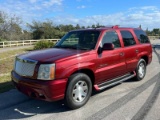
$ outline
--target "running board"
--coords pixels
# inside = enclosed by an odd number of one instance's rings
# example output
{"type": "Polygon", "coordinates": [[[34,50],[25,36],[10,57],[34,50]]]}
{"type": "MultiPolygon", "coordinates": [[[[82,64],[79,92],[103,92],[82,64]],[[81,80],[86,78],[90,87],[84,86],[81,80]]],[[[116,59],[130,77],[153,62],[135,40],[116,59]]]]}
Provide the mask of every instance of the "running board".
{"type": "Polygon", "coordinates": [[[113,86],[117,84],[122,83],[122,82],[132,78],[135,77],[136,73],[134,72],[130,73],[129,73],[119,77],[111,80],[107,80],[107,81],[100,84],[93,86],[98,90],[102,90],[109,87],[113,86]]]}

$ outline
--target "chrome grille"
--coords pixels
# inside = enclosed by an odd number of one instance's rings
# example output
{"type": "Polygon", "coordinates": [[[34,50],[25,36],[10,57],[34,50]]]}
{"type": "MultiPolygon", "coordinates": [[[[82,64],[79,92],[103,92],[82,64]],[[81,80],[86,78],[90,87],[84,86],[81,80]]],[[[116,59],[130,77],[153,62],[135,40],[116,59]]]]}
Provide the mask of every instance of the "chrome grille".
{"type": "Polygon", "coordinates": [[[15,63],[15,68],[14,69],[16,73],[23,76],[27,76],[32,77],[34,73],[34,71],[37,61],[32,60],[28,59],[22,59],[16,58],[15,63]]]}

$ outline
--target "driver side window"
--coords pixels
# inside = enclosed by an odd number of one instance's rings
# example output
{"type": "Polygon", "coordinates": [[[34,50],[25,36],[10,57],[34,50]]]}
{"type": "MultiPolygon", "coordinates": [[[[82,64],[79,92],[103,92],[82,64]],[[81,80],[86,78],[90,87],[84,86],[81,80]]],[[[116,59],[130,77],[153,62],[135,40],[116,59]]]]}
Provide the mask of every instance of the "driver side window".
{"type": "Polygon", "coordinates": [[[118,48],[122,46],[121,45],[117,34],[115,31],[108,31],[108,33],[107,31],[103,37],[101,46],[102,45],[103,47],[104,43],[110,43],[114,44],[114,48],[118,48]]]}

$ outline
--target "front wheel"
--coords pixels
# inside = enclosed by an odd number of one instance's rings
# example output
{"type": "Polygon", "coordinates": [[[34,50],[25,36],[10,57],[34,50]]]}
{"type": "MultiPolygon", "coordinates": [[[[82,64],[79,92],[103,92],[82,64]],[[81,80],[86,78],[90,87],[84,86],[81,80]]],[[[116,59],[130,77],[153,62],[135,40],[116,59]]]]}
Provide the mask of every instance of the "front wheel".
{"type": "Polygon", "coordinates": [[[66,103],[69,108],[74,109],[79,108],[84,105],[86,104],[90,97],[92,92],[92,83],[90,79],[86,74],[81,73],[77,73],[75,74],[70,77],[66,93],[65,98],[66,103]]]}
{"type": "Polygon", "coordinates": [[[146,73],[146,63],[144,59],[140,59],[138,63],[137,67],[135,71],[136,71],[136,80],[141,80],[145,77],[146,73]]]}

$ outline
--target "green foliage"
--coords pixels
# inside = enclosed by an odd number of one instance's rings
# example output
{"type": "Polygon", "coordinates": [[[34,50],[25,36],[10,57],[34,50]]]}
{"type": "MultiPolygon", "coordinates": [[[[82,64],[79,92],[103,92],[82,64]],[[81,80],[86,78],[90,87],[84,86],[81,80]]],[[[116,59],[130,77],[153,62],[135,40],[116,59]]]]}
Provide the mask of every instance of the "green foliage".
{"type": "Polygon", "coordinates": [[[32,32],[33,38],[34,39],[50,39],[55,38],[53,39],[58,38],[60,38],[65,34],[63,30],[62,32],[58,27],[55,27],[52,21],[48,20],[47,21],[41,22],[37,21],[33,21],[32,24],[28,24],[28,26],[32,32]]]}
{"type": "Polygon", "coordinates": [[[52,48],[54,45],[54,43],[50,41],[41,40],[43,41],[38,41],[34,46],[34,50],[36,50],[48,48],[52,48]]]}
{"type": "Polygon", "coordinates": [[[160,29],[156,28],[154,28],[153,31],[155,34],[156,35],[158,35],[160,33],[160,29]]]}
{"type": "Polygon", "coordinates": [[[3,15],[2,11],[0,11],[0,23],[3,23],[4,22],[3,15]]]}
{"type": "Polygon", "coordinates": [[[3,23],[4,22],[2,17],[0,15],[0,23],[3,23]]]}
{"type": "Polygon", "coordinates": [[[20,40],[22,35],[22,31],[21,24],[22,22],[20,18],[13,14],[8,14],[0,10],[0,36],[2,39],[11,40],[20,40]]]}
{"type": "Polygon", "coordinates": [[[1,38],[1,35],[0,37],[0,42],[7,41],[5,39],[1,38]]]}
{"type": "MultiPolygon", "coordinates": [[[[75,30],[77,28],[70,24],[68,25],[59,24],[61,25],[56,26],[56,29],[60,31],[61,32],[68,32],[72,30],[75,30]]],[[[78,28],[78,25],[77,26],[78,28]]]]}

